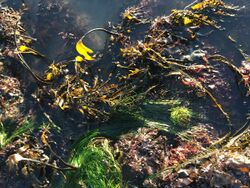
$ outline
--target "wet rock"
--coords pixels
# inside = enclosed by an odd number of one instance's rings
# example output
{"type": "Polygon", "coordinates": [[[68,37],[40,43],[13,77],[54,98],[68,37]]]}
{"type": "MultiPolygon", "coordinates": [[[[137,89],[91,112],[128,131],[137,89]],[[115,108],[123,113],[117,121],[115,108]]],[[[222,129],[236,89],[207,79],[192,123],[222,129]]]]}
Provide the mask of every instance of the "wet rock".
{"type": "Polygon", "coordinates": [[[183,170],[183,169],[179,171],[178,172],[178,177],[181,178],[185,178],[189,177],[189,172],[188,174],[187,170],[183,170]]]}
{"type": "Polygon", "coordinates": [[[179,178],[178,180],[177,178],[176,186],[174,186],[179,188],[180,187],[185,187],[189,185],[193,182],[193,180],[189,178],[179,178]]]}
{"type": "Polygon", "coordinates": [[[213,187],[217,188],[224,187],[229,187],[233,185],[234,186],[241,185],[241,182],[238,180],[234,178],[228,174],[224,172],[215,171],[213,175],[212,176],[210,183],[210,186],[213,187]]]}

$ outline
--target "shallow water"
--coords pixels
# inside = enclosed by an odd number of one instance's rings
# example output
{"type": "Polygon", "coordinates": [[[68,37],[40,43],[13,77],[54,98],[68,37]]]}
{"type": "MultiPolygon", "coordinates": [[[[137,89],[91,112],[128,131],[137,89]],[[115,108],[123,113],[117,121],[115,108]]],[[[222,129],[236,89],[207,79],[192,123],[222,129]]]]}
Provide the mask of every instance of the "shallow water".
{"type": "MultiPolygon", "coordinates": [[[[48,1],[30,0],[25,0],[28,6],[25,21],[29,27],[30,34],[38,39],[37,45],[37,49],[45,54],[52,60],[60,60],[71,57],[75,53],[71,53],[74,49],[74,43],[66,43],[58,33],[63,31],[72,33],[76,38],[80,38],[82,34],[91,29],[97,27],[107,27],[110,22],[117,23],[121,20],[120,15],[126,7],[142,3],[147,5],[150,16],[155,17],[170,13],[171,9],[182,9],[189,4],[193,0],[133,0],[129,1],[113,0],[61,0],[48,1]],[[53,2],[59,2],[67,7],[67,10],[61,12],[53,9],[53,2]],[[44,10],[40,7],[44,4],[51,6],[52,14],[44,15],[44,10]]],[[[250,31],[250,4],[245,0],[230,0],[229,2],[241,6],[245,5],[246,7],[240,11],[236,17],[226,18],[223,24],[226,30],[222,32],[215,32],[215,34],[204,39],[205,43],[209,45],[216,46],[216,51],[233,60],[235,65],[240,66],[243,59],[237,48],[240,47],[250,54],[250,46],[249,42],[250,36],[249,29],[250,31]],[[227,39],[228,35],[232,36],[238,43],[234,44],[227,39]]],[[[225,109],[230,115],[234,126],[239,128],[244,122],[246,117],[246,113],[250,111],[250,100],[243,95],[241,90],[239,90],[234,74],[227,68],[223,68],[222,74],[225,79],[230,85],[227,90],[223,90],[216,96],[225,109]]],[[[192,102],[198,112],[203,113],[209,120],[209,121],[217,127],[223,127],[226,123],[219,114],[218,110],[214,108],[212,103],[199,99],[193,99],[192,102]]],[[[94,50],[105,50],[105,44],[108,36],[100,33],[96,33],[90,36],[86,42],[94,50]]],[[[33,69],[42,70],[44,68],[39,61],[33,63],[33,69]]]]}
{"type": "MultiPolygon", "coordinates": [[[[120,14],[129,6],[135,5],[141,2],[147,5],[149,13],[152,18],[170,13],[172,9],[182,9],[194,0],[132,0],[128,1],[124,0],[33,0],[25,0],[28,9],[24,16],[24,22],[31,36],[37,38],[37,42],[35,44],[35,48],[47,56],[49,59],[48,63],[71,58],[75,56],[75,41],[81,37],[87,31],[96,27],[107,27],[110,22],[114,23],[119,23],[121,19],[120,14]],[[72,33],[76,39],[70,40],[63,40],[59,32],[72,33]],[[60,4],[65,4],[65,8],[58,9],[52,5],[57,2],[60,4]],[[49,6],[50,10],[45,10],[43,6],[49,6]]],[[[250,36],[250,3],[246,0],[227,0],[236,5],[242,6],[246,4],[246,8],[240,11],[236,17],[226,18],[223,26],[227,29],[222,32],[216,32],[212,35],[204,38],[205,44],[216,47],[216,51],[224,55],[233,61],[235,65],[240,66],[243,59],[237,48],[240,47],[250,54],[250,46],[249,42],[250,36]],[[231,35],[237,42],[237,45],[230,42],[226,36],[231,35]]],[[[244,96],[242,88],[240,90],[234,75],[228,68],[222,66],[221,73],[229,85],[227,88],[222,88],[216,95],[216,97],[230,115],[234,127],[239,128],[246,120],[246,114],[250,112],[250,99],[244,96]]],[[[200,114],[199,118],[197,118],[197,122],[201,122],[209,123],[214,126],[224,134],[227,129],[227,123],[218,110],[214,106],[209,98],[205,98],[190,97],[188,102],[196,114],[200,114]]],[[[64,123],[63,121],[67,119],[68,124],[64,127],[64,131],[56,141],[61,142],[61,140],[70,140],[71,136],[80,135],[91,128],[87,126],[78,129],[78,124],[73,126],[68,126],[69,122],[75,123],[73,117],[67,117],[59,113],[52,111],[53,115],[52,119],[64,123]]],[[[99,33],[89,36],[86,42],[92,49],[105,52],[105,45],[109,36],[99,33]]],[[[33,69],[40,73],[44,71],[47,66],[41,59],[34,58],[29,61],[33,69]]],[[[111,134],[116,128],[120,129],[124,125],[114,123],[103,128],[111,134]]],[[[102,63],[104,68],[108,66],[112,60],[112,57],[105,57],[97,63],[102,63]]],[[[62,143],[63,147],[59,153],[67,153],[66,149],[70,147],[72,143],[62,143]]],[[[8,1],[14,7],[19,9],[21,1],[13,0],[8,1]]],[[[151,119],[160,120],[167,118],[150,117],[151,119]]],[[[123,124],[128,124],[131,122],[127,121],[123,124]]],[[[186,91],[182,95],[187,96],[186,91]]],[[[164,112],[158,115],[163,116],[164,112]]]]}

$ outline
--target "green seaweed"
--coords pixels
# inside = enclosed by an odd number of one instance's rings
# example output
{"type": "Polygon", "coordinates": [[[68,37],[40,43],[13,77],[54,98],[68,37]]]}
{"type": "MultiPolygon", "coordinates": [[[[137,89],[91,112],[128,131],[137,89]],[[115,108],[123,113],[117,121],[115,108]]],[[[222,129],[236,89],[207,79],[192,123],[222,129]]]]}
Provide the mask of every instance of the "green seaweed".
{"type": "Polygon", "coordinates": [[[5,131],[2,123],[1,122],[0,129],[0,148],[4,147],[6,144],[7,137],[7,133],[5,131]]]}
{"type": "Polygon", "coordinates": [[[175,125],[180,125],[178,126],[186,127],[190,125],[191,120],[193,116],[193,112],[189,108],[180,106],[178,107],[171,108],[170,119],[175,125]]]}
{"type": "Polygon", "coordinates": [[[67,179],[64,187],[81,187],[102,188],[102,187],[109,188],[118,188],[122,187],[122,175],[120,167],[118,163],[115,159],[113,152],[109,144],[109,140],[105,138],[95,138],[100,132],[93,132],[89,134],[84,138],[80,140],[74,145],[74,149],[72,150],[72,154],[69,160],[69,163],[77,167],[78,170],[67,173],[67,179]]]}
{"type": "Polygon", "coordinates": [[[20,137],[20,136],[33,130],[34,128],[34,124],[31,122],[27,120],[21,125],[21,126],[17,128],[13,131],[7,130],[1,122],[0,127],[0,148],[1,148],[12,142],[16,139],[20,137]]]}

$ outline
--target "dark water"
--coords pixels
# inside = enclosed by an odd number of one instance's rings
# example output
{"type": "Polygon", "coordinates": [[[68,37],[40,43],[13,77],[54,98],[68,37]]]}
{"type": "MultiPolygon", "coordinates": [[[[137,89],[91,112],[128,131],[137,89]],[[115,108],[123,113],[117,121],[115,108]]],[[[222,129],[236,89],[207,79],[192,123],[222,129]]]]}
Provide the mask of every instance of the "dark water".
{"type": "MultiPolygon", "coordinates": [[[[28,10],[25,14],[25,21],[28,26],[30,34],[38,39],[37,45],[37,49],[47,55],[52,60],[60,60],[74,56],[74,48],[75,40],[87,31],[96,27],[107,27],[110,21],[113,24],[120,22],[122,13],[126,7],[142,3],[148,7],[149,14],[152,18],[170,13],[172,9],[182,9],[193,1],[191,0],[133,0],[129,1],[123,0],[60,0],[49,1],[31,0],[25,0],[28,6],[28,10]],[[74,40],[65,42],[59,34],[60,32],[71,33],[75,36],[74,40]],[[53,6],[53,3],[65,4],[63,8],[53,6]],[[50,6],[48,11],[43,7],[50,6]]],[[[243,58],[238,49],[240,47],[250,54],[250,46],[249,42],[250,36],[250,3],[246,0],[228,0],[227,3],[232,3],[238,6],[246,6],[234,17],[224,18],[223,28],[225,26],[225,31],[216,32],[212,35],[204,39],[205,45],[214,46],[217,52],[232,60],[236,66],[240,66],[243,58]],[[231,35],[238,43],[234,45],[226,36],[231,35]]],[[[227,89],[223,88],[215,95],[229,114],[235,127],[240,127],[245,121],[246,117],[246,113],[250,111],[250,100],[244,96],[242,88],[239,88],[235,79],[235,75],[226,67],[221,66],[221,73],[228,84],[227,89]]],[[[198,112],[203,114],[211,122],[219,127],[225,127],[226,122],[221,116],[219,112],[208,99],[193,99],[192,104],[198,112]]],[[[86,42],[94,50],[105,50],[105,46],[108,36],[101,33],[96,33],[90,36],[86,42]]],[[[42,70],[47,66],[43,66],[39,60],[35,60],[39,62],[33,62],[33,69],[42,70]]],[[[18,4],[17,1],[13,1],[13,4],[18,4]]]]}

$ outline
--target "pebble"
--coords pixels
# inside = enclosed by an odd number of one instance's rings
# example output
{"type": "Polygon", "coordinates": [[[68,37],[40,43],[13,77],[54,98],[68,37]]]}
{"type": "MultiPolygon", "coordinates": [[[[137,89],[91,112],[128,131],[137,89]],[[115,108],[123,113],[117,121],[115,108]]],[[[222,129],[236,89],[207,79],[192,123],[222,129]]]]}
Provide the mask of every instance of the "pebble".
{"type": "Polygon", "coordinates": [[[178,173],[178,177],[180,178],[184,178],[189,177],[189,175],[187,171],[182,169],[183,170],[179,170],[178,173]]]}

